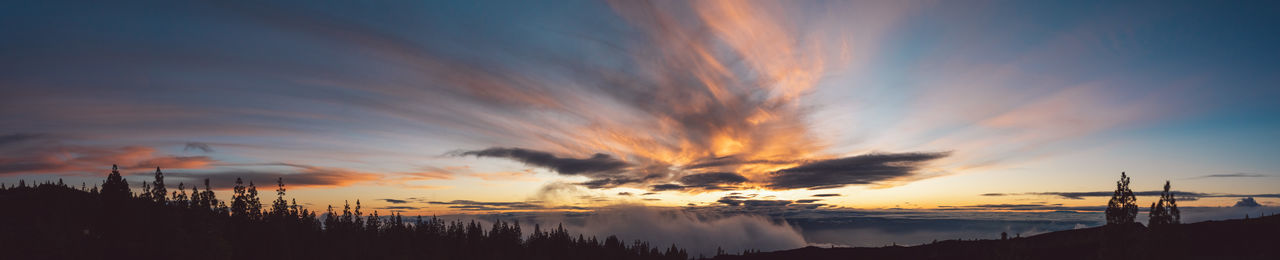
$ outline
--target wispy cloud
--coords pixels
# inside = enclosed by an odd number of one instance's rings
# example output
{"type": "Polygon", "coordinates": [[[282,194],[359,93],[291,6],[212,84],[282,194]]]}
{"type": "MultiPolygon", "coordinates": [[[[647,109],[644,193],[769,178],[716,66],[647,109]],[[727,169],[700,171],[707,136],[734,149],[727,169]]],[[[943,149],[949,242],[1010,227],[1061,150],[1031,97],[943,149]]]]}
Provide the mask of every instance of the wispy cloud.
{"type": "Polygon", "coordinates": [[[185,181],[191,183],[196,183],[208,178],[213,188],[224,189],[231,188],[236,178],[243,179],[246,183],[255,182],[261,185],[273,185],[277,179],[282,179],[286,185],[292,188],[330,187],[347,186],[359,183],[378,180],[382,178],[382,174],[370,173],[347,169],[294,164],[274,164],[286,167],[286,169],[224,169],[208,171],[178,171],[166,172],[166,175],[172,177],[168,182],[185,181]]]}
{"type": "MultiPolygon", "coordinates": [[[[1114,195],[1114,191],[1097,191],[1093,192],[1037,192],[1015,193],[990,193],[980,194],[983,196],[991,196],[995,197],[1002,196],[1054,196],[1066,199],[1079,200],[1088,197],[1110,197],[1114,195]]],[[[1280,198],[1280,194],[1240,194],[1218,193],[1207,193],[1173,190],[1172,193],[1180,199],[1185,198],[1192,200],[1200,198],[1235,197],[1251,197],[1280,198]]],[[[1151,191],[1134,191],[1135,196],[1160,196],[1164,191],[1153,190],[1151,191]]]]}
{"type": "Polygon", "coordinates": [[[1196,177],[1194,178],[1254,178],[1269,177],[1269,175],[1258,174],[1244,173],[1230,173],[1228,174],[1213,174],[1196,177]]]}
{"type": "Polygon", "coordinates": [[[206,143],[194,142],[189,142],[184,145],[183,151],[198,150],[205,153],[210,153],[215,151],[210,145],[206,143]]]}

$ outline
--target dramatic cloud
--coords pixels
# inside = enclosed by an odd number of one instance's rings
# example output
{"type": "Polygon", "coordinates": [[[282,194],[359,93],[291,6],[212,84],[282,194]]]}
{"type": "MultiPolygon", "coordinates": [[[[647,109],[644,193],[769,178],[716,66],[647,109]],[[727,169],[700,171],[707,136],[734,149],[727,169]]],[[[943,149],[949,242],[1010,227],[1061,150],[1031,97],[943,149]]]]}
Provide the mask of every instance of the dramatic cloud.
{"type": "Polygon", "coordinates": [[[769,187],[777,189],[817,189],[836,188],[852,184],[870,184],[912,175],[925,162],[948,156],[950,153],[923,153],[871,154],[813,162],[799,166],[778,171],[771,176],[769,187]]]}
{"type": "Polygon", "coordinates": [[[840,194],[830,193],[827,193],[823,194],[819,194],[811,195],[814,197],[834,197],[843,196],[840,194]]]}
{"type": "Polygon", "coordinates": [[[209,153],[214,152],[214,150],[209,144],[196,142],[189,142],[184,145],[183,151],[197,150],[201,151],[205,153],[209,153]]]}
{"type": "Polygon", "coordinates": [[[409,202],[405,200],[395,199],[381,199],[383,200],[390,203],[395,204],[402,204],[409,203],[409,202]]]}
{"type": "Polygon", "coordinates": [[[1236,207],[1257,207],[1262,206],[1258,203],[1257,203],[1253,197],[1245,197],[1247,198],[1243,198],[1232,206],[1236,207]]]}

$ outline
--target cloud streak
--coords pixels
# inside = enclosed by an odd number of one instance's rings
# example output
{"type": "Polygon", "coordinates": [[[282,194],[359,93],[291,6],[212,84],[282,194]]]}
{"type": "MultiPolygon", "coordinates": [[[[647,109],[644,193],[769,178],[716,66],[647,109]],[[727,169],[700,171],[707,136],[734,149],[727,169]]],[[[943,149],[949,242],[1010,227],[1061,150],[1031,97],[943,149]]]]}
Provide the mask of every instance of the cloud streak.
{"type": "MultiPolygon", "coordinates": [[[[1094,192],[1038,192],[1016,193],[990,193],[980,194],[983,196],[997,197],[1002,196],[1056,196],[1065,199],[1080,200],[1089,197],[1110,197],[1114,195],[1114,191],[1096,191],[1094,192]]],[[[1187,198],[1193,200],[1200,198],[1235,197],[1252,197],[1275,198],[1280,198],[1280,194],[1238,194],[1216,193],[1208,193],[1184,191],[1176,191],[1170,191],[1180,199],[1187,198]]],[[[1163,191],[1154,190],[1150,191],[1137,191],[1133,193],[1137,196],[1160,196],[1163,191]]]]}
{"type": "Polygon", "coordinates": [[[381,174],[371,173],[339,168],[292,164],[274,164],[288,168],[283,170],[260,170],[228,169],[208,171],[181,171],[165,172],[166,176],[171,177],[168,182],[173,183],[184,181],[188,183],[194,183],[201,182],[205,179],[209,179],[213,188],[222,189],[230,189],[234,184],[234,180],[238,178],[242,179],[247,183],[252,181],[262,185],[272,185],[278,178],[282,178],[285,184],[291,188],[307,188],[348,186],[353,184],[378,180],[382,178],[381,174]]]}
{"type": "Polygon", "coordinates": [[[606,154],[597,153],[588,158],[562,158],[547,152],[518,148],[500,148],[496,147],[482,150],[455,152],[459,155],[466,156],[507,158],[535,166],[544,167],[561,174],[569,175],[604,176],[613,175],[630,166],[628,163],[614,158],[606,154]]]}
{"type": "Polygon", "coordinates": [[[856,184],[872,184],[913,175],[923,163],[948,156],[950,153],[900,153],[894,154],[885,153],[881,154],[871,154],[819,161],[804,164],[796,167],[779,170],[771,176],[768,187],[778,189],[809,189],[813,190],[835,188],[856,184]]]}

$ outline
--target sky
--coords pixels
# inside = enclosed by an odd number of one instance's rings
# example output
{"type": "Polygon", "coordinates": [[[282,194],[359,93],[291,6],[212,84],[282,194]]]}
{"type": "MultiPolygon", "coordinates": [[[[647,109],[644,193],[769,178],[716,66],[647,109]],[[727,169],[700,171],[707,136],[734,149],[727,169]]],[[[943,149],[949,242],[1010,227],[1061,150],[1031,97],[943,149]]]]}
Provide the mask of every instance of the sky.
{"type": "Polygon", "coordinates": [[[677,208],[749,213],[772,209],[821,212],[907,210],[914,212],[1089,212],[1105,204],[1122,171],[1130,175],[1141,206],[1153,202],[1167,180],[1187,207],[1233,207],[1248,198],[1255,206],[1280,207],[1280,58],[1276,3],[1244,1],[1234,3],[1077,1],[693,1],[508,1],[270,1],[11,1],[0,4],[0,182],[39,181],[98,184],[116,163],[136,190],[160,166],[171,189],[209,179],[223,199],[236,177],[252,181],[266,195],[282,177],[290,197],[313,209],[360,200],[364,208],[415,215],[575,212],[636,207],[677,208]]]}

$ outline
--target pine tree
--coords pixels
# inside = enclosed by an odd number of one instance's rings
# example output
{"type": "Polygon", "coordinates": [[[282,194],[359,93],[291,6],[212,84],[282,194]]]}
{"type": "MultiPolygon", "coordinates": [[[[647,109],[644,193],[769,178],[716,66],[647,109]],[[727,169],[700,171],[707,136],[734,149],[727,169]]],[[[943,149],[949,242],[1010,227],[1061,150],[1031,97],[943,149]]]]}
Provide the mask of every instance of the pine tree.
{"type": "Polygon", "coordinates": [[[201,203],[202,207],[207,208],[211,210],[216,210],[220,204],[220,203],[216,197],[216,195],[211,189],[210,181],[207,177],[204,181],[204,186],[205,190],[201,192],[201,203]]]}
{"type": "Polygon", "coordinates": [[[209,206],[204,206],[202,207],[204,199],[200,192],[199,192],[196,186],[197,185],[193,185],[190,195],[191,197],[189,202],[191,208],[196,208],[207,209],[209,206]]]}
{"type": "Polygon", "coordinates": [[[360,200],[357,200],[356,205],[354,209],[354,221],[353,223],[355,227],[360,228],[364,226],[364,222],[363,215],[361,211],[361,204],[360,200]]]}
{"type": "Polygon", "coordinates": [[[246,218],[248,217],[248,203],[246,197],[246,189],[243,185],[243,179],[237,178],[235,182],[235,186],[233,188],[233,192],[230,209],[231,215],[235,217],[246,218]]]}
{"type": "Polygon", "coordinates": [[[155,177],[154,181],[151,185],[150,196],[152,200],[161,204],[166,204],[168,200],[168,193],[165,187],[164,180],[164,176],[159,167],[157,167],[155,173],[155,177]]]}
{"type": "Polygon", "coordinates": [[[1123,172],[1121,178],[1117,183],[1117,188],[1109,202],[1106,211],[1107,225],[1118,224],[1124,224],[1133,223],[1136,217],[1138,208],[1135,196],[1129,187],[1130,178],[1123,172]]]}
{"type": "Polygon", "coordinates": [[[344,206],[343,213],[339,221],[340,224],[344,224],[353,223],[354,221],[352,216],[351,209],[350,205],[348,201],[344,200],[344,206]]]}
{"type": "Polygon", "coordinates": [[[145,181],[141,183],[142,188],[139,194],[139,198],[149,201],[153,200],[152,195],[151,186],[150,188],[149,183],[145,181]]]}
{"type": "Polygon", "coordinates": [[[271,212],[272,216],[275,217],[281,218],[290,214],[288,202],[284,198],[286,190],[282,178],[278,178],[277,182],[278,186],[277,191],[277,199],[273,202],[271,212]]]}
{"type": "Polygon", "coordinates": [[[297,203],[296,198],[294,199],[292,199],[292,205],[290,211],[291,215],[293,216],[297,216],[302,215],[300,211],[300,209],[297,203]]]}
{"type": "Polygon", "coordinates": [[[187,207],[189,203],[188,198],[186,192],[184,183],[180,182],[178,187],[178,191],[174,191],[173,201],[174,205],[181,207],[187,207]]]}
{"type": "Polygon", "coordinates": [[[1176,224],[1180,223],[1180,211],[1177,209],[1175,196],[1171,191],[1171,186],[1169,181],[1167,180],[1162,193],[1158,202],[1152,204],[1149,216],[1149,225],[1154,227],[1160,225],[1176,224]]]}
{"type": "Polygon", "coordinates": [[[262,204],[259,198],[258,193],[254,184],[251,180],[247,190],[245,198],[246,204],[246,210],[247,216],[251,219],[261,219],[262,217],[263,209],[262,204]]]}

